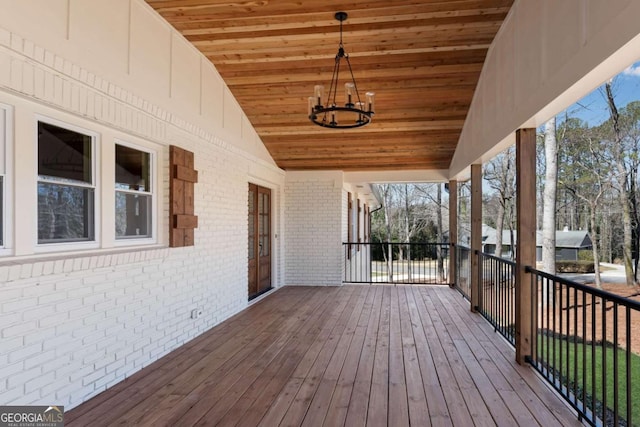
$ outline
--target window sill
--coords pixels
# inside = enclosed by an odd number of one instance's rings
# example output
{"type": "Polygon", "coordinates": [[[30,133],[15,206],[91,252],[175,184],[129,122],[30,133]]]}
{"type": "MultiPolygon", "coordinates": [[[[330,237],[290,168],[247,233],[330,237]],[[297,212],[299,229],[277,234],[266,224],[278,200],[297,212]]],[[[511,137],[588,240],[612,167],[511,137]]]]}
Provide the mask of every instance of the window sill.
{"type": "Polygon", "coordinates": [[[139,247],[142,248],[152,246],[158,246],[155,238],[122,238],[114,240],[114,247],[119,248],[139,247]]]}
{"type": "Polygon", "coordinates": [[[135,245],[105,249],[95,249],[79,250],[60,252],[51,252],[17,256],[6,255],[0,258],[0,267],[8,267],[26,264],[44,263],[51,262],[61,263],[70,265],[71,267],[63,267],[64,272],[71,268],[71,271],[76,270],[81,270],[129,263],[149,259],[165,257],[168,253],[168,246],[159,244],[150,244],[142,245],[135,245]],[[109,259],[107,263],[107,256],[109,259]]]}

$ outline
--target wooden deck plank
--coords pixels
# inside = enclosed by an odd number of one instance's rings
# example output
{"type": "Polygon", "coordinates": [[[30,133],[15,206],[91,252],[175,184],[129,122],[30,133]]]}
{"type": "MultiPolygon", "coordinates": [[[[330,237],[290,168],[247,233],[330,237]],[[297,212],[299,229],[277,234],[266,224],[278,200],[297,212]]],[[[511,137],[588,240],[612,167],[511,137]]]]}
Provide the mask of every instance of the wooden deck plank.
{"type": "Polygon", "coordinates": [[[432,319],[436,328],[436,332],[445,351],[457,382],[460,388],[470,414],[475,423],[488,426],[492,425],[496,425],[489,409],[483,400],[482,395],[476,385],[463,357],[459,352],[455,345],[454,336],[459,342],[461,339],[449,318],[442,318],[442,310],[438,309],[438,300],[437,295],[433,295],[427,303],[427,309],[432,313],[437,313],[437,315],[433,315],[432,319]]]}
{"type": "Polygon", "coordinates": [[[335,389],[327,410],[323,425],[330,426],[344,425],[351,397],[355,382],[359,361],[362,353],[368,326],[374,310],[375,292],[368,292],[366,300],[355,330],[339,376],[335,385],[335,389]]]}
{"type": "MultiPolygon", "coordinates": [[[[246,331],[245,324],[256,316],[270,320],[253,330],[254,334],[286,318],[286,311],[281,311],[278,315],[278,305],[269,303],[261,306],[252,306],[247,311],[247,316],[235,316],[212,330],[208,340],[201,336],[197,338],[157,361],[111,389],[109,393],[103,393],[80,407],[64,420],[69,424],[84,413],[90,411],[95,419],[94,425],[99,426],[110,424],[130,411],[139,412],[133,408],[141,404],[149,398],[149,390],[153,393],[174,382],[173,372],[184,374],[196,366],[204,366],[200,363],[204,359],[221,354],[227,357],[234,354],[243,345],[256,340],[246,331]],[[212,342],[224,343],[212,351],[210,347],[212,342]],[[103,412],[98,410],[92,408],[101,408],[103,412]],[[167,375],[157,375],[163,372],[167,375]]],[[[286,292],[282,299],[282,304],[298,304],[305,298],[301,292],[286,292]]]]}
{"type": "Polygon", "coordinates": [[[452,422],[444,395],[438,377],[438,372],[436,368],[420,317],[416,300],[416,293],[419,292],[417,287],[407,288],[406,295],[411,327],[413,332],[420,370],[422,374],[422,381],[425,394],[429,407],[429,416],[431,424],[435,426],[451,426],[452,422]]]}
{"type": "MultiPolygon", "coordinates": [[[[298,426],[302,424],[313,398],[320,384],[325,371],[338,343],[339,338],[351,317],[352,313],[350,309],[345,309],[338,320],[338,321],[326,340],[308,372],[306,377],[300,389],[286,413],[280,425],[285,426],[298,426]]],[[[347,305],[348,308],[356,306],[357,302],[364,293],[361,288],[354,288],[356,289],[347,305]]]]}
{"type": "Polygon", "coordinates": [[[382,308],[382,296],[384,287],[375,287],[375,294],[373,311],[368,323],[362,352],[360,356],[353,388],[347,411],[345,425],[348,426],[358,427],[365,426],[367,418],[367,414],[369,406],[369,399],[371,387],[378,330],[380,325],[381,312],[382,308]]]}
{"type": "Polygon", "coordinates": [[[473,420],[463,396],[462,391],[456,380],[453,370],[454,369],[449,363],[448,357],[438,337],[435,324],[425,302],[430,299],[425,287],[416,296],[416,302],[422,321],[422,326],[429,344],[439,382],[448,407],[451,420],[454,425],[473,425],[473,420]]]}
{"type": "MultiPolygon", "coordinates": [[[[267,410],[258,422],[258,425],[271,426],[279,425],[287,409],[291,404],[303,383],[304,379],[302,378],[298,378],[290,377],[280,392],[272,402],[266,402],[268,406],[267,410]]],[[[251,419],[249,418],[248,425],[251,425],[251,419]]],[[[241,421],[237,425],[243,425],[241,421]]]]}
{"type": "Polygon", "coordinates": [[[263,425],[280,425],[290,406],[292,405],[302,388],[309,388],[313,385],[305,381],[308,377],[314,363],[339,320],[343,312],[347,310],[347,305],[350,300],[351,292],[342,292],[342,297],[338,298],[333,301],[333,312],[328,314],[326,318],[326,322],[320,331],[315,341],[299,363],[291,377],[283,389],[287,391],[286,395],[276,399],[270,407],[260,423],[263,425]]]}
{"type": "Polygon", "coordinates": [[[376,286],[345,286],[341,287],[292,287],[282,289],[199,337],[118,385],[66,414],[67,425],[198,425],[279,426],[324,425],[328,426],[491,425],[580,425],[576,417],[529,367],[516,365],[513,350],[480,315],[469,313],[468,304],[454,291],[446,287],[376,286]]]}
{"type": "Polygon", "coordinates": [[[366,425],[371,426],[386,426],[388,414],[389,372],[389,334],[390,312],[390,302],[391,288],[384,286],[383,291],[380,318],[375,351],[372,378],[369,401],[369,408],[367,412],[366,425]]]}
{"type": "Polygon", "coordinates": [[[389,339],[389,398],[388,421],[389,425],[409,425],[409,411],[407,395],[407,388],[405,372],[401,324],[400,316],[401,317],[398,294],[398,287],[391,288],[389,339]]]}
{"type": "MultiPolygon", "coordinates": [[[[472,316],[465,324],[469,329],[470,333],[483,345],[487,352],[489,358],[494,361],[508,383],[519,397],[521,401],[535,417],[537,422],[544,426],[559,423],[563,425],[582,425],[570,410],[568,412],[566,406],[537,376],[531,368],[518,365],[513,356],[513,348],[480,316],[472,316]]],[[[468,303],[459,298],[457,303],[450,306],[463,316],[468,309],[468,303]]]]}
{"type": "Polygon", "coordinates": [[[202,422],[214,424],[221,420],[230,409],[256,380],[264,373],[274,360],[278,360],[281,352],[294,341],[296,334],[296,328],[301,328],[305,334],[313,326],[313,321],[307,322],[315,311],[317,317],[324,312],[324,304],[315,307],[311,300],[303,304],[301,309],[308,310],[297,316],[293,316],[284,323],[275,337],[271,337],[272,342],[262,350],[245,359],[238,368],[228,373],[221,380],[213,376],[206,395],[207,399],[200,400],[181,418],[175,422],[182,425],[190,425],[202,422]]]}
{"type": "MultiPolygon", "coordinates": [[[[166,421],[171,423],[176,422],[187,412],[194,423],[198,415],[202,416],[202,412],[212,400],[211,396],[224,391],[237,377],[238,373],[252,365],[255,361],[256,356],[260,356],[273,347],[273,331],[267,331],[273,323],[269,322],[260,327],[255,327],[242,325],[242,329],[237,332],[241,338],[247,333],[250,338],[253,334],[253,342],[240,342],[240,349],[236,352],[223,353],[218,359],[212,359],[211,367],[205,370],[199,369],[198,365],[194,365],[201,376],[198,378],[191,375],[178,374],[171,384],[177,383],[179,387],[173,393],[184,395],[184,400],[175,405],[174,410],[166,421]]],[[[325,305],[326,295],[318,295],[319,299],[316,304],[310,304],[303,301],[291,301],[290,304],[300,304],[301,312],[298,316],[303,316],[310,311],[320,309],[325,305]]],[[[294,328],[297,323],[294,318],[286,319],[286,317],[281,319],[279,326],[284,331],[294,328]]],[[[147,407],[153,409],[153,397],[148,397],[145,402],[147,407]]],[[[185,369],[184,373],[192,373],[193,367],[185,369]]],[[[134,413],[140,412],[142,408],[138,408],[134,413]]],[[[228,343],[224,343],[219,347],[225,347],[228,343]]],[[[221,354],[215,351],[211,354],[221,354]]],[[[127,421],[126,417],[123,421],[127,421]]]]}
{"type": "Polygon", "coordinates": [[[339,338],[338,342],[323,374],[319,386],[310,403],[309,407],[302,423],[303,426],[315,426],[322,425],[327,414],[327,410],[331,401],[350,346],[355,334],[362,312],[365,308],[365,303],[369,292],[359,295],[349,319],[342,334],[339,338]]]}
{"type": "MultiPolygon", "coordinates": [[[[459,328],[460,320],[451,316],[451,310],[445,309],[442,304],[447,302],[441,298],[440,292],[437,300],[441,302],[437,306],[438,313],[442,319],[449,319],[448,325],[448,329],[451,335],[456,337],[454,344],[456,349],[467,369],[479,393],[497,425],[506,427],[515,425],[516,422],[508,408],[500,397],[500,395],[489,378],[483,367],[481,366],[462,333],[461,329],[463,325],[459,328]]],[[[465,337],[472,342],[474,336],[465,337]]]]}
{"type": "Polygon", "coordinates": [[[322,310],[316,310],[312,316],[297,319],[297,323],[302,325],[288,347],[287,351],[282,351],[279,355],[228,411],[218,424],[220,426],[237,424],[244,426],[257,425],[269,407],[269,402],[273,401],[285,385],[305,353],[310,347],[321,330],[318,326],[318,322],[322,322],[323,318],[335,305],[333,300],[328,302],[322,310]]]}
{"type": "MultiPolygon", "coordinates": [[[[156,388],[152,393],[148,393],[140,402],[110,423],[126,425],[138,424],[146,420],[147,416],[152,416],[156,409],[162,406],[167,401],[171,401],[174,409],[169,417],[175,417],[179,412],[193,408],[192,399],[200,393],[196,392],[189,392],[185,393],[184,390],[188,385],[188,380],[191,379],[193,374],[191,370],[187,370],[184,375],[177,377],[175,382],[170,382],[162,386],[156,388]],[[174,396],[178,396],[184,398],[189,396],[189,405],[187,407],[178,399],[174,396]]],[[[247,358],[250,354],[269,342],[270,335],[265,334],[260,336],[250,345],[246,346],[239,351],[234,353],[230,359],[226,360],[219,358],[205,358],[204,361],[210,363],[213,370],[203,375],[202,379],[206,379],[210,376],[222,376],[234,368],[241,362],[247,358]]],[[[201,380],[196,383],[201,385],[201,380]]],[[[196,387],[196,390],[204,389],[196,387]]]]}
{"type": "Polygon", "coordinates": [[[528,425],[533,426],[538,424],[535,418],[525,405],[504,376],[500,367],[496,365],[496,361],[489,354],[490,348],[495,345],[491,342],[486,341],[482,342],[478,339],[486,336],[484,332],[471,329],[476,324],[471,321],[472,325],[462,321],[464,314],[460,311],[461,307],[451,300],[450,294],[440,293],[439,297],[442,303],[451,308],[447,313],[452,319],[461,333],[466,339],[466,344],[469,350],[477,360],[477,362],[485,376],[495,388],[495,396],[501,397],[505,407],[509,410],[515,422],[519,425],[528,425]]]}
{"type": "Polygon", "coordinates": [[[408,303],[406,290],[407,288],[398,288],[400,320],[403,359],[405,368],[406,392],[408,408],[409,421],[411,425],[426,426],[431,424],[429,413],[429,407],[423,384],[423,373],[420,367],[408,303]]]}

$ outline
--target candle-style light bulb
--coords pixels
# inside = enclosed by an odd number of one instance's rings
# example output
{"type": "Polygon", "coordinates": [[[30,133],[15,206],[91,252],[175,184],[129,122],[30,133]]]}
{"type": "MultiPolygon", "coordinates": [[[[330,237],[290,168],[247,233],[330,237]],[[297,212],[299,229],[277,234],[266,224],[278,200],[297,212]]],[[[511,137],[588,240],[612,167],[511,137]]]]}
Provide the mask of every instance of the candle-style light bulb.
{"type": "Polygon", "coordinates": [[[313,96],[308,98],[308,116],[311,118],[314,113],[316,99],[313,96]]]}
{"type": "Polygon", "coordinates": [[[330,124],[333,126],[337,125],[337,112],[335,111],[331,111],[331,120],[330,124]]]}
{"type": "Polygon", "coordinates": [[[371,113],[374,113],[375,109],[375,93],[373,92],[367,92],[366,95],[366,101],[368,105],[368,109],[367,111],[371,113]]]}
{"type": "MultiPolygon", "coordinates": [[[[364,111],[365,106],[363,102],[356,102],[356,104],[355,105],[358,110],[363,111],[364,111]]],[[[358,124],[362,123],[364,122],[364,118],[362,113],[358,113],[358,118],[356,122],[358,124]]]]}
{"type": "Polygon", "coordinates": [[[345,107],[350,108],[354,107],[353,101],[353,97],[355,89],[355,87],[354,83],[351,82],[345,83],[345,98],[346,102],[345,107]]]}
{"type": "Polygon", "coordinates": [[[314,90],[314,92],[316,100],[316,105],[319,107],[323,106],[322,105],[322,101],[324,89],[324,85],[315,85],[314,90]]]}

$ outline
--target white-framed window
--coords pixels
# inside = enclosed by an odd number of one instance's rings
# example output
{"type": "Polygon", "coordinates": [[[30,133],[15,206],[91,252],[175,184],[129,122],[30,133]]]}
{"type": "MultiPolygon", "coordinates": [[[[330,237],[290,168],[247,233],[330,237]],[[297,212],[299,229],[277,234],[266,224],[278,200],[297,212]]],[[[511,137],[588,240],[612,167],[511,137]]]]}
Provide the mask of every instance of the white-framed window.
{"type": "Polygon", "coordinates": [[[55,121],[39,119],[37,123],[37,241],[39,245],[45,245],[96,241],[97,208],[96,203],[96,180],[97,134],[69,125],[55,121]]]}
{"type": "Polygon", "coordinates": [[[9,182],[11,175],[11,160],[12,120],[12,107],[0,103],[0,255],[2,255],[10,253],[11,241],[11,236],[9,232],[11,223],[10,194],[10,187],[9,182]]]}
{"type": "Polygon", "coordinates": [[[144,148],[123,142],[117,141],[115,145],[115,235],[117,240],[148,239],[153,239],[155,203],[154,197],[155,157],[153,152],[144,148]]]}

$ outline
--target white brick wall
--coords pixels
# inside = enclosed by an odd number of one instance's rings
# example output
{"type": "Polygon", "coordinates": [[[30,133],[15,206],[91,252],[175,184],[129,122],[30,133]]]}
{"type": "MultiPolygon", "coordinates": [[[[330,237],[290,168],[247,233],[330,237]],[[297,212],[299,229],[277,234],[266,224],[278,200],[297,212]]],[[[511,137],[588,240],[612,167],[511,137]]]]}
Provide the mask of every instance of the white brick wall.
{"type": "MultiPolygon", "coordinates": [[[[175,144],[194,152],[199,181],[195,187],[195,206],[199,221],[194,247],[172,249],[156,246],[145,249],[121,249],[111,252],[95,250],[84,255],[49,255],[42,257],[0,258],[0,404],[58,404],[73,407],[111,386],[246,307],[247,299],[247,182],[257,174],[271,185],[276,198],[285,179],[280,171],[218,137],[213,129],[203,129],[137,95],[97,76],[57,55],[0,28],[0,101],[33,111],[52,108],[100,128],[113,129],[162,145],[175,144]],[[190,310],[197,307],[203,309],[203,318],[190,320],[190,310]]],[[[164,190],[163,215],[168,216],[167,163],[161,166],[164,190]]],[[[274,259],[279,259],[280,244],[274,243],[274,259]]],[[[274,220],[274,233],[279,233],[280,218],[274,220]]],[[[275,262],[274,278],[280,275],[275,262]]],[[[23,135],[33,130],[23,129],[23,135]]]]}
{"type": "Polygon", "coordinates": [[[285,221],[286,225],[285,240],[285,280],[288,285],[340,285],[342,280],[343,259],[342,254],[342,173],[300,173],[287,173],[285,188],[285,221]]]}

